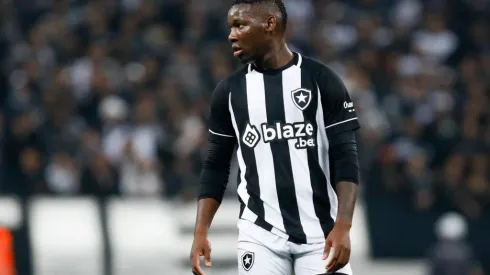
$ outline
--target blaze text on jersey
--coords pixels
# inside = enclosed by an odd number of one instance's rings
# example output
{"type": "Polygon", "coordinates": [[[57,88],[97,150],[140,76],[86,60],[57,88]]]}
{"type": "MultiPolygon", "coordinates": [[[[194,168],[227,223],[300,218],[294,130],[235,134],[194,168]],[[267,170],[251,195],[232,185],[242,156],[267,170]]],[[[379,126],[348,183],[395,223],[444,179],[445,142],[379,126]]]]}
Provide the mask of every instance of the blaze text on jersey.
{"type": "MultiPolygon", "coordinates": [[[[263,142],[266,143],[282,140],[296,140],[295,147],[298,149],[303,149],[309,147],[314,147],[316,146],[314,126],[308,122],[286,123],[276,122],[273,126],[266,123],[261,124],[261,134],[263,142]]],[[[248,124],[247,129],[244,134],[243,140],[246,145],[250,147],[255,147],[256,143],[260,138],[256,127],[248,124]],[[251,136],[255,136],[251,140],[251,136]]]]}

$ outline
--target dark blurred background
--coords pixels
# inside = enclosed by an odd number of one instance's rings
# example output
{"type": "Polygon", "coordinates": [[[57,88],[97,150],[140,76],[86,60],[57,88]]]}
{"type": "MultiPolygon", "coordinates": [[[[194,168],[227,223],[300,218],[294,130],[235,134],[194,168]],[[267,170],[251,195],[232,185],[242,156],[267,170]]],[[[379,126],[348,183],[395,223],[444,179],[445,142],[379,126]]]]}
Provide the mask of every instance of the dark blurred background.
{"type": "MultiPolygon", "coordinates": [[[[202,160],[206,151],[208,106],[211,94],[216,84],[241,65],[233,58],[227,36],[226,15],[232,1],[189,0],[2,0],[0,9],[0,195],[17,197],[24,203],[34,196],[65,198],[88,196],[104,200],[109,197],[135,197],[194,203],[202,160]]],[[[425,258],[430,247],[437,241],[433,230],[436,220],[445,213],[454,212],[463,216],[468,228],[468,244],[474,258],[490,275],[490,203],[490,101],[490,0],[285,0],[290,18],[288,35],[291,49],[319,59],[333,68],[343,79],[355,103],[362,128],[359,135],[362,171],[362,197],[372,258],[425,258]]],[[[234,200],[235,193],[230,189],[230,199],[234,200]]],[[[235,181],[228,187],[235,190],[235,181]]]]}

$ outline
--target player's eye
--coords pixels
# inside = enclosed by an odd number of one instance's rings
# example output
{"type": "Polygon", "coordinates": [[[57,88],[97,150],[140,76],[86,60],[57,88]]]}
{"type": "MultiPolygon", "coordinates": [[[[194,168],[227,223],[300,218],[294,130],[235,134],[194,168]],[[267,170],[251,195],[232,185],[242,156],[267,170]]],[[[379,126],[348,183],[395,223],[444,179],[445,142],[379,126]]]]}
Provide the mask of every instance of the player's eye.
{"type": "Polygon", "coordinates": [[[244,24],[240,22],[237,22],[232,26],[239,29],[243,29],[241,28],[245,27],[245,24],[244,24]]]}

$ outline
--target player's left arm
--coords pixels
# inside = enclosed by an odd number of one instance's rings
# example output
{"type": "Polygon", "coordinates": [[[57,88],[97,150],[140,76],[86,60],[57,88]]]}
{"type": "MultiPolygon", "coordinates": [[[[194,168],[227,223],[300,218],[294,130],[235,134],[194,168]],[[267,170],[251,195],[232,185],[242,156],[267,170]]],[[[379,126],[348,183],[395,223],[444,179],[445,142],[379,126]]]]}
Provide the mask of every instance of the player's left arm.
{"type": "Polygon", "coordinates": [[[343,267],[349,262],[351,250],[350,237],[350,229],[352,225],[353,215],[356,202],[359,179],[359,168],[357,154],[357,149],[354,130],[350,130],[339,134],[328,140],[334,146],[330,148],[329,152],[332,169],[334,175],[333,180],[336,185],[336,191],[338,199],[338,209],[335,224],[332,230],[329,234],[326,240],[325,253],[324,257],[325,259],[329,256],[331,247],[333,250],[333,254],[326,267],[328,271],[336,271],[343,267]]]}
{"type": "Polygon", "coordinates": [[[334,227],[327,238],[326,242],[324,260],[329,256],[331,248],[333,248],[333,255],[327,265],[327,271],[334,271],[338,270],[347,264],[350,258],[350,234],[360,178],[356,136],[355,132],[360,128],[358,120],[353,103],[344,84],[338,75],[329,68],[326,67],[322,72],[319,87],[321,92],[324,115],[325,129],[329,142],[329,154],[331,179],[335,185],[338,199],[338,211],[334,227]]]}

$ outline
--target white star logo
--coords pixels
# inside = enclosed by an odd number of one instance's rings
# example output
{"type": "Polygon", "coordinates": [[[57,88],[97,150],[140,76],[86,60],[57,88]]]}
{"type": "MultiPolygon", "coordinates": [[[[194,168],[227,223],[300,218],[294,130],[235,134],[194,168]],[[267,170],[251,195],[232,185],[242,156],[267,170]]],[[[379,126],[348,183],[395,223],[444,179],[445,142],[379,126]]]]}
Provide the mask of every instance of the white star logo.
{"type": "Polygon", "coordinates": [[[296,97],[298,99],[298,103],[304,102],[305,104],[306,102],[306,100],[307,96],[302,93],[300,93],[300,95],[296,97]]]}
{"type": "Polygon", "coordinates": [[[242,256],[241,258],[242,266],[245,269],[243,270],[249,271],[252,267],[254,264],[254,253],[252,252],[245,252],[242,256]]]}
{"type": "Polygon", "coordinates": [[[248,254],[244,259],[246,265],[249,265],[251,260],[251,258],[248,254]]]}
{"type": "Polygon", "coordinates": [[[302,111],[303,111],[308,107],[312,100],[312,91],[305,88],[299,88],[292,91],[291,92],[292,99],[293,103],[296,107],[302,111]]]}

